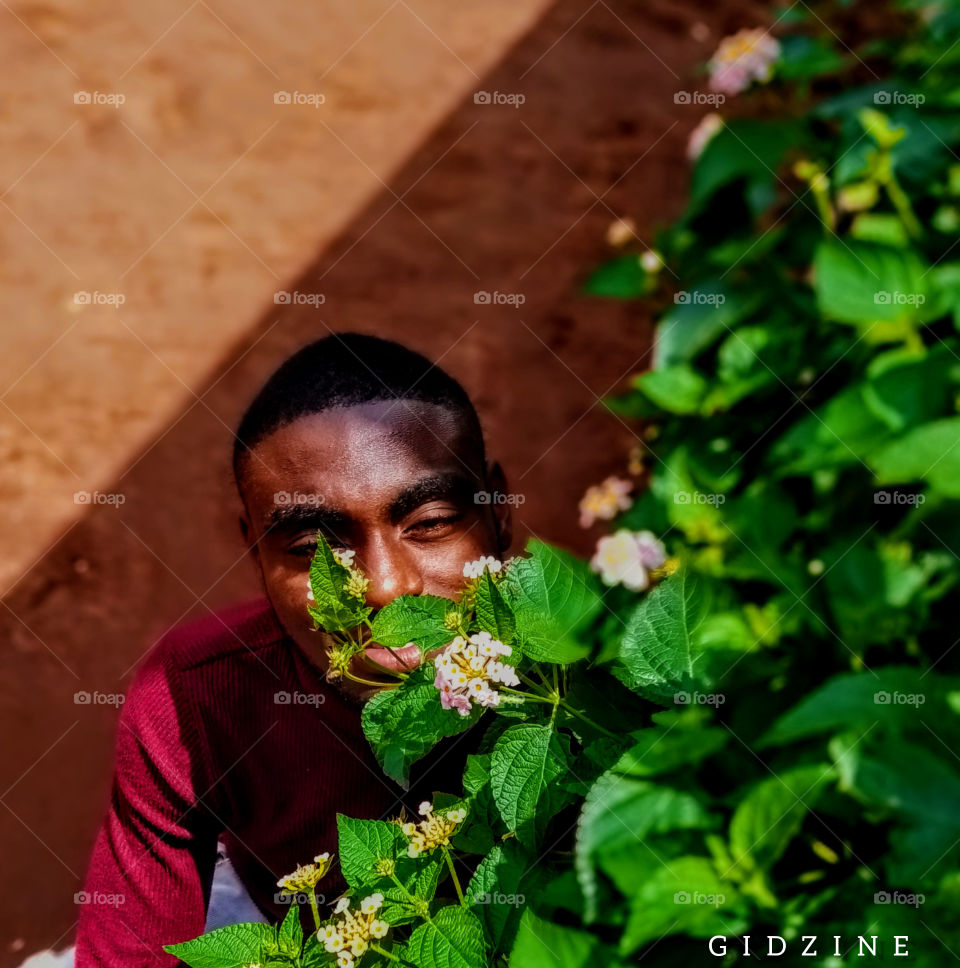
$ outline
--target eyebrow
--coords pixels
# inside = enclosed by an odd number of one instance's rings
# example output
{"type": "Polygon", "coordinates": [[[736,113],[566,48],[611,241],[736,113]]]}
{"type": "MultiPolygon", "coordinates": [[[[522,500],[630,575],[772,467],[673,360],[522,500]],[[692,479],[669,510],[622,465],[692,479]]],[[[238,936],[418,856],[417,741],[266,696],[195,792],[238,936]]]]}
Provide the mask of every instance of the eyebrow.
{"type": "MultiPolygon", "coordinates": [[[[391,502],[388,508],[389,517],[395,523],[422,505],[433,500],[449,500],[461,503],[471,503],[478,487],[476,482],[459,473],[451,472],[421,478],[403,489],[391,502]]],[[[352,522],[351,516],[342,510],[314,503],[297,503],[274,507],[266,521],[269,530],[282,532],[317,531],[322,530],[335,533],[346,529],[352,522]]]]}
{"type": "Polygon", "coordinates": [[[390,518],[395,523],[420,506],[432,500],[449,500],[460,503],[468,503],[478,491],[477,483],[460,473],[450,472],[422,478],[410,485],[394,498],[389,507],[390,518]]]}
{"type": "Polygon", "coordinates": [[[275,507],[267,518],[268,529],[272,531],[291,532],[311,530],[322,530],[332,531],[349,523],[349,516],[338,510],[315,504],[289,504],[275,507]]]}

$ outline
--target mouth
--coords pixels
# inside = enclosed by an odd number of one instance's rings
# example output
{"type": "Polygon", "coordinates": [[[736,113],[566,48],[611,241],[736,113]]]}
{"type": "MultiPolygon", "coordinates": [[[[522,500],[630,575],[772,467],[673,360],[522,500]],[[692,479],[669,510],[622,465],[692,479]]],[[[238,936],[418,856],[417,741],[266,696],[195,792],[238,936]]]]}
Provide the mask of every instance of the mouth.
{"type": "Polygon", "coordinates": [[[371,644],[365,648],[361,658],[375,672],[403,673],[412,671],[420,665],[422,657],[419,647],[413,644],[407,645],[400,648],[391,650],[376,644],[371,644]]]}

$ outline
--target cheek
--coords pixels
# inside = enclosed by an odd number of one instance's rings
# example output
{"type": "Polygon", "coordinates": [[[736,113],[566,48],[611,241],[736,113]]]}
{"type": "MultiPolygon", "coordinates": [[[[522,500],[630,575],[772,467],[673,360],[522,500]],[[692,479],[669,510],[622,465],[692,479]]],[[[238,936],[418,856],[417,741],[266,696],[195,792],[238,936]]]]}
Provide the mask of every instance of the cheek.
{"type": "Polygon", "coordinates": [[[459,592],[464,583],[463,568],[465,563],[476,559],[483,555],[496,553],[485,531],[478,526],[459,540],[438,546],[426,546],[418,552],[417,557],[425,593],[453,597],[459,592]]]}
{"type": "Polygon", "coordinates": [[[262,559],[261,564],[264,583],[268,596],[281,618],[288,619],[308,625],[310,621],[306,610],[309,603],[307,596],[308,587],[309,559],[304,559],[301,567],[273,562],[268,559],[262,559]]]}

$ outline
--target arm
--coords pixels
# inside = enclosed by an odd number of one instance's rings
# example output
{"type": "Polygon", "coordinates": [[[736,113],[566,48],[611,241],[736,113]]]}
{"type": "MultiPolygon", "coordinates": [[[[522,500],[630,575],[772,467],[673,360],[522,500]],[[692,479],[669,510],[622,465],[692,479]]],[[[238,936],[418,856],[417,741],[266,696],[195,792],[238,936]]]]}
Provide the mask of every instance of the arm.
{"type": "Polygon", "coordinates": [[[149,656],[130,689],[118,725],[115,772],[108,812],[97,837],[79,909],[75,968],[165,968],[179,964],[178,959],[163,952],[162,945],[190,939],[202,934],[215,860],[219,826],[199,801],[209,790],[205,753],[196,737],[186,697],[178,693],[176,674],[167,670],[163,642],[149,656]]]}

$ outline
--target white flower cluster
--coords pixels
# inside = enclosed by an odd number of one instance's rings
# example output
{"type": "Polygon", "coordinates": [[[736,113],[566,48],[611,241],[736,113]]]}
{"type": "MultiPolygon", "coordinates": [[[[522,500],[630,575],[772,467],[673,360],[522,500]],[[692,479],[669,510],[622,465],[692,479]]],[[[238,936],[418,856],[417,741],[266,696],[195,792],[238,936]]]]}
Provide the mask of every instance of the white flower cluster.
{"type": "Polygon", "coordinates": [[[293,872],[278,880],[277,885],[285,893],[293,895],[313,890],[318,882],[322,879],[332,866],[333,860],[328,852],[315,856],[313,864],[301,865],[293,872]]]}
{"type": "Polygon", "coordinates": [[[375,918],[383,903],[383,894],[375,893],[361,900],[359,912],[350,910],[350,898],[341,898],[334,909],[334,913],[339,919],[320,928],[317,935],[318,939],[328,953],[337,954],[337,968],[353,968],[356,959],[360,958],[368,950],[371,940],[383,939],[390,928],[387,922],[375,918]]]}
{"type": "Polygon", "coordinates": [[[499,560],[492,556],[482,556],[478,559],[464,564],[463,571],[463,577],[470,579],[475,579],[480,578],[486,568],[493,575],[498,574],[502,571],[503,563],[499,560]]]}
{"type": "Polygon", "coordinates": [[[443,709],[456,709],[463,716],[469,715],[472,702],[481,706],[497,706],[500,702],[500,694],[491,684],[515,687],[520,684],[515,669],[499,659],[510,655],[512,651],[510,647],[495,639],[488,632],[482,631],[468,637],[458,636],[434,660],[436,675],[434,685],[440,692],[443,709]]]}
{"type": "Polygon", "coordinates": [[[432,804],[426,800],[419,805],[419,813],[426,818],[419,823],[408,822],[400,824],[402,833],[409,839],[408,857],[416,858],[435,849],[436,847],[449,845],[450,839],[457,826],[465,820],[468,811],[461,808],[447,811],[443,813],[435,813],[432,804]]]}

